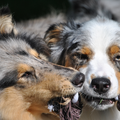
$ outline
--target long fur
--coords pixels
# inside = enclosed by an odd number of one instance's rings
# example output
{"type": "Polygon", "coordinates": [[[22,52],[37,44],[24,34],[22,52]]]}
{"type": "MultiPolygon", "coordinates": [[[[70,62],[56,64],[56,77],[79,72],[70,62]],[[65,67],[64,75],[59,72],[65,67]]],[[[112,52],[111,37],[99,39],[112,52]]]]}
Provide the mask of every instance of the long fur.
{"type": "MultiPolygon", "coordinates": [[[[50,16],[44,19],[43,27],[45,24],[44,30],[40,30],[41,23],[42,17],[36,20],[32,20],[28,21],[18,24],[17,29],[21,31],[29,31],[34,32],[38,34],[43,37],[48,46],[51,50],[51,53],[49,59],[52,62],[69,67],[72,67],[83,72],[86,76],[86,81],[85,81],[83,93],[87,95],[84,96],[89,99],[95,97],[99,98],[99,102],[103,98],[111,99],[117,96],[120,92],[120,83],[119,72],[120,68],[119,61],[114,61],[119,58],[119,43],[120,45],[119,38],[120,38],[119,33],[120,28],[118,23],[114,21],[120,21],[120,16],[119,12],[120,8],[120,1],[118,0],[69,0],[73,7],[70,13],[70,18],[75,19],[74,21],[66,22],[63,20],[70,20],[65,17],[58,17],[55,15],[54,17],[50,16]],[[97,94],[91,87],[91,80],[96,77],[105,77],[110,78],[112,87],[107,94],[101,95],[97,94]],[[45,37],[44,32],[50,24],[52,24],[46,32],[45,37]],[[49,22],[50,18],[52,20],[49,22]]],[[[117,120],[120,118],[120,114],[116,107],[115,103],[107,106],[103,105],[98,105],[94,102],[91,103],[87,102],[83,99],[84,103],[84,107],[83,112],[80,119],[83,120],[117,120]]]]}
{"type": "Polygon", "coordinates": [[[71,9],[72,8],[69,14],[70,14],[70,17],[74,18],[76,20],[83,22],[88,21],[98,15],[106,16],[107,17],[114,20],[120,21],[120,17],[119,13],[120,9],[120,1],[118,0],[69,0],[71,5],[71,9]]]}
{"type": "Polygon", "coordinates": [[[43,56],[47,58],[49,56],[50,52],[49,48],[46,45],[44,41],[40,38],[34,35],[28,36],[28,34],[21,34],[14,32],[15,28],[13,23],[12,22],[12,18],[9,12],[7,7],[3,7],[0,11],[0,15],[2,16],[2,22],[0,16],[0,22],[1,26],[6,26],[4,27],[0,27],[0,120],[40,120],[58,119],[57,115],[54,111],[50,112],[48,109],[48,103],[52,98],[75,94],[77,92],[81,92],[79,91],[83,88],[82,87],[78,87],[72,84],[73,81],[77,79],[79,72],[71,68],[68,68],[52,64],[44,60],[43,56]],[[42,115],[45,114],[52,114],[56,116],[51,116],[45,117],[48,115],[42,115]],[[3,19],[4,17],[5,21],[3,19]]]}
{"type": "Polygon", "coordinates": [[[54,12],[51,13],[51,14],[44,17],[39,18],[25,21],[21,21],[21,22],[16,24],[16,27],[19,32],[24,32],[24,33],[26,32],[27,34],[31,34],[35,33],[33,34],[38,34],[39,36],[43,38],[45,33],[45,32],[51,24],[58,22],[58,23],[60,22],[64,22],[66,19],[65,15],[61,13],[58,14],[54,12]]]}
{"type": "Polygon", "coordinates": [[[37,34],[41,37],[43,38],[45,34],[45,32],[48,28],[49,26],[53,24],[62,23],[70,20],[71,19],[72,19],[77,22],[83,23],[90,20],[98,15],[102,15],[114,20],[119,21],[120,21],[120,13],[119,15],[120,7],[120,1],[118,0],[69,0],[71,5],[71,7],[70,11],[67,15],[62,13],[58,13],[54,11],[50,14],[46,16],[34,19],[23,21],[16,23],[16,27],[19,32],[23,32],[29,34],[37,34]],[[42,30],[41,28],[42,26],[42,30]]]}
{"type": "Polygon", "coordinates": [[[120,112],[117,110],[115,102],[112,102],[112,98],[113,99],[120,94],[120,67],[119,63],[120,45],[120,24],[111,18],[107,17],[103,15],[98,15],[96,14],[93,18],[91,17],[87,17],[90,19],[84,20],[88,22],[81,22],[82,17],[79,21],[77,18],[77,23],[73,21],[71,22],[63,23],[59,23],[51,25],[46,32],[44,39],[47,44],[51,50],[51,54],[49,60],[52,62],[68,67],[72,67],[80,71],[85,74],[85,83],[83,87],[82,94],[83,92],[83,100],[84,104],[83,113],[81,116],[80,120],[118,120],[120,117],[120,112]],[[105,93],[100,94],[96,92],[92,86],[92,80],[97,78],[102,78],[100,79],[106,78],[110,80],[111,85],[109,90],[105,93]],[[103,104],[100,104],[100,102],[103,98],[103,104]],[[107,103],[104,102],[107,101],[107,103]]]}

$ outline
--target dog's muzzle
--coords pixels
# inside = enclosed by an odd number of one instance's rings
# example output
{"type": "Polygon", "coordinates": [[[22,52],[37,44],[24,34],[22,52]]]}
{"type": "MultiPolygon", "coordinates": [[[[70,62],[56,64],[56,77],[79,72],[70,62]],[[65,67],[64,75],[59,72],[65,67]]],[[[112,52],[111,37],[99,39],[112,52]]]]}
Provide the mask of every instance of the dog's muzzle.
{"type": "Polygon", "coordinates": [[[103,94],[109,91],[110,87],[111,87],[111,83],[109,79],[105,78],[94,78],[91,83],[91,86],[94,91],[99,94],[103,94]]]}
{"type": "Polygon", "coordinates": [[[90,86],[90,88],[93,92],[92,94],[94,95],[91,95],[87,92],[85,91],[88,91],[87,88],[83,89],[82,96],[87,103],[94,108],[98,109],[99,110],[103,110],[113,106],[115,101],[116,101],[115,97],[111,98],[113,97],[110,98],[107,96],[110,90],[111,86],[111,81],[107,78],[103,77],[100,77],[92,79],[90,86]]]}

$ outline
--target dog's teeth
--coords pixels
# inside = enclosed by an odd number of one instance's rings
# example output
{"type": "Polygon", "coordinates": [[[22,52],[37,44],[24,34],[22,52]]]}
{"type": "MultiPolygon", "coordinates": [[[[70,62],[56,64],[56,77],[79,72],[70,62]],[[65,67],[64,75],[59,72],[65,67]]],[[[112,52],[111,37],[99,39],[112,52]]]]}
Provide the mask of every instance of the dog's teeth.
{"type": "Polygon", "coordinates": [[[76,93],[73,98],[72,101],[72,103],[76,103],[77,102],[79,98],[79,95],[80,94],[76,93]]]}
{"type": "Polygon", "coordinates": [[[115,97],[115,100],[118,101],[118,97],[119,96],[115,97]]]}
{"type": "Polygon", "coordinates": [[[48,108],[50,112],[54,111],[54,106],[49,104],[48,103],[48,108]]]}

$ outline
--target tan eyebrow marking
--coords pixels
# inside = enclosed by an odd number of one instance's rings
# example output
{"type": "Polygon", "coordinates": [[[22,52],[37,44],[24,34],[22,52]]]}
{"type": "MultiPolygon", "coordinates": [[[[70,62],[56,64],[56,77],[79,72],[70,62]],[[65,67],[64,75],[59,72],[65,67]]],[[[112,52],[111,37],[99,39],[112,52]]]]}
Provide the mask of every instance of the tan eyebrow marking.
{"type": "Polygon", "coordinates": [[[117,45],[113,45],[110,49],[110,54],[112,54],[112,55],[119,52],[120,50],[118,46],[117,45]]]}
{"type": "Polygon", "coordinates": [[[79,51],[83,54],[91,55],[92,53],[92,52],[88,47],[84,47],[79,51]]]}
{"type": "Polygon", "coordinates": [[[40,55],[36,52],[37,51],[33,49],[29,49],[29,53],[34,56],[38,58],[39,56],[40,55]]]}
{"type": "Polygon", "coordinates": [[[22,76],[20,75],[26,72],[27,71],[33,71],[33,68],[25,64],[19,64],[17,69],[18,73],[18,77],[22,76]]]}

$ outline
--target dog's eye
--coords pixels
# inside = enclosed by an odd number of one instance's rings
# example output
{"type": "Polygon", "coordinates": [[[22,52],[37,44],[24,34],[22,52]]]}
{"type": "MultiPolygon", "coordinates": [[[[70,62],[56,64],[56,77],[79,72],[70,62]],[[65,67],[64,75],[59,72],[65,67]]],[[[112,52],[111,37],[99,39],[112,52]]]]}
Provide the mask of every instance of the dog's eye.
{"type": "Polygon", "coordinates": [[[28,71],[24,73],[21,77],[27,77],[27,78],[31,76],[32,76],[32,72],[28,72],[28,71]]]}
{"type": "Polygon", "coordinates": [[[120,61],[120,55],[118,55],[115,57],[115,61],[120,61]]]}
{"type": "Polygon", "coordinates": [[[77,56],[79,59],[88,60],[88,56],[85,54],[81,54],[77,53],[77,56]]]}

